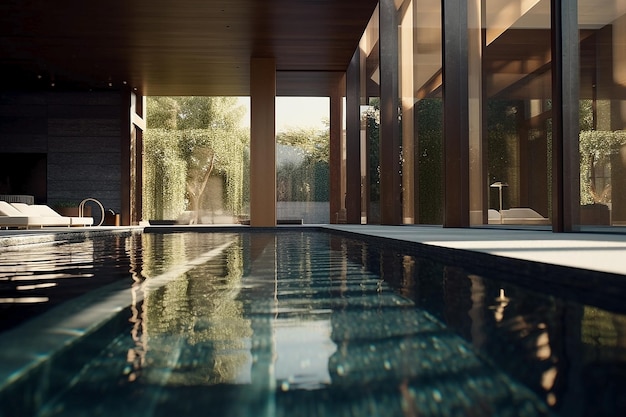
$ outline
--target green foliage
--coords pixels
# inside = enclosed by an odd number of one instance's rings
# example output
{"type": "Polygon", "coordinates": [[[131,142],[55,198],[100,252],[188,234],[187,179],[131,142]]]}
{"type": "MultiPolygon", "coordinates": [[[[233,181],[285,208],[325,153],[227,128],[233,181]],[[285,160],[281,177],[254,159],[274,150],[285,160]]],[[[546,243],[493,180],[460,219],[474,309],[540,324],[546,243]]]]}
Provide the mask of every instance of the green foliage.
{"type": "MultiPolygon", "coordinates": [[[[510,170],[516,166],[515,157],[518,153],[512,149],[518,143],[518,135],[517,114],[515,109],[523,107],[523,103],[515,100],[501,100],[489,99],[487,103],[486,123],[488,172],[488,180],[489,184],[498,181],[510,182],[515,180],[515,176],[510,170]]],[[[508,192],[503,193],[503,207],[509,207],[512,203],[510,202],[512,193],[508,192]]],[[[497,203],[498,199],[493,200],[494,194],[491,194],[491,208],[499,208],[497,203]],[[493,201],[496,201],[495,206],[493,201]]],[[[489,189],[493,192],[496,189],[489,189]]]]}
{"type": "Polygon", "coordinates": [[[419,223],[428,224],[443,224],[443,103],[441,99],[422,99],[417,104],[417,121],[416,125],[419,142],[418,174],[419,182],[419,223]]]}
{"type": "Polygon", "coordinates": [[[147,97],[147,107],[149,110],[147,113],[147,127],[150,129],[170,129],[168,130],[176,129],[177,121],[177,117],[180,107],[178,102],[174,98],[168,97],[147,97]]]}
{"type": "Polygon", "coordinates": [[[602,197],[602,193],[596,190],[594,184],[594,169],[597,164],[604,161],[613,154],[617,153],[622,146],[626,145],[626,131],[621,130],[617,131],[601,131],[589,130],[587,131],[581,131],[579,136],[580,158],[581,204],[592,204],[598,202],[606,203],[611,201],[610,196],[607,201],[602,197]]]}
{"type": "MultiPolygon", "coordinates": [[[[369,198],[370,202],[380,202],[380,99],[374,98],[370,100],[370,105],[363,114],[366,126],[367,144],[368,166],[369,194],[369,198]]],[[[371,218],[374,213],[369,213],[371,218]]]]}
{"type": "Polygon", "coordinates": [[[581,157],[598,159],[618,152],[620,147],[626,144],[626,131],[620,130],[616,131],[580,131],[580,147],[581,157]]]}
{"type": "Polygon", "coordinates": [[[185,180],[187,173],[185,162],[178,153],[177,148],[180,139],[178,132],[162,129],[147,129],[144,133],[144,164],[143,217],[147,219],[169,219],[176,218],[185,208],[185,180]]]}
{"type": "Polygon", "coordinates": [[[245,107],[237,105],[237,97],[180,97],[175,99],[180,103],[180,109],[177,120],[177,127],[179,130],[200,129],[208,129],[212,131],[217,131],[228,132],[238,130],[241,120],[245,113],[245,107]]]}
{"type": "Polygon", "coordinates": [[[329,201],[329,130],[317,130],[313,128],[294,128],[277,134],[277,201],[329,201]]]}
{"type": "Polygon", "coordinates": [[[579,129],[582,131],[587,131],[594,130],[593,109],[593,100],[587,100],[580,100],[579,113],[579,129]]]}
{"type": "Polygon", "coordinates": [[[245,154],[249,141],[248,132],[240,127],[241,119],[245,113],[245,108],[237,105],[237,99],[233,97],[150,97],[148,101],[148,128],[145,133],[145,165],[144,218],[176,218],[183,211],[190,208],[200,209],[207,198],[205,193],[209,177],[219,177],[224,184],[224,209],[235,215],[241,213],[243,207],[244,167],[248,160],[245,154]]]}
{"type": "Polygon", "coordinates": [[[211,163],[214,163],[212,174],[220,176],[225,181],[225,193],[224,198],[227,210],[235,215],[241,213],[243,198],[244,151],[247,146],[247,136],[244,131],[240,129],[230,131],[217,127],[210,129],[191,129],[181,131],[181,139],[179,143],[179,152],[187,167],[187,189],[197,188],[202,180],[202,175],[207,172],[211,163]]]}
{"type": "Polygon", "coordinates": [[[309,127],[307,128],[292,128],[286,131],[277,133],[276,138],[277,144],[292,146],[299,149],[301,154],[307,159],[311,161],[329,161],[329,131],[309,127]]]}

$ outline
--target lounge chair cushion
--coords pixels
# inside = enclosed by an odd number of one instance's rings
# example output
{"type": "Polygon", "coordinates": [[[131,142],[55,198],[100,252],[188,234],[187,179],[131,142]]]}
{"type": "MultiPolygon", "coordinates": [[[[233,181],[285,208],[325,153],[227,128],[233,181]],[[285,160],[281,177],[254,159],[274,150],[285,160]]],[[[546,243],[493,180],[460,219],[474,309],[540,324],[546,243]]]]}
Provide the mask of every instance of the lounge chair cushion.
{"type": "Polygon", "coordinates": [[[35,216],[37,215],[41,216],[54,217],[64,217],[49,207],[45,205],[30,205],[23,203],[11,203],[17,209],[23,214],[35,216]]]}
{"type": "Polygon", "coordinates": [[[10,227],[25,228],[51,226],[70,226],[70,220],[66,218],[53,216],[30,215],[21,212],[14,207],[10,208],[7,202],[0,202],[0,227],[10,227]]]}
{"type": "Polygon", "coordinates": [[[47,205],[30,205],[23,203],[12,203],[12,205],[20,211],[24,215],[38,216],[62,219],[67,219],[71,226],[89,226],[93,225],[93,217],[67,217],[61,215],[47,205]]]}
{"type": "Polygon", "coordinates": [[[0,215],[3,216],[16,216],[21,217],[25,215],[19,210],[13,206],[9,203],[4,201],[0,201],[0,215]]]}

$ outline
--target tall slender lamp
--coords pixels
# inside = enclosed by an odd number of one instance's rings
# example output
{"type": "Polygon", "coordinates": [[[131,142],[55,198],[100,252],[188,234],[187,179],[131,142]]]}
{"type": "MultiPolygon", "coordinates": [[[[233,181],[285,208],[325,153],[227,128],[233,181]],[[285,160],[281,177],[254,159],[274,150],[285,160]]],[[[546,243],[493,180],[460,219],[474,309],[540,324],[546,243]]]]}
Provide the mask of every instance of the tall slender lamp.
{"type": "Polygon", "coordinates": [[[509,184],[498,181],[493,183],[489,186],[492,188],[498,188],[499,192],[499,206],[500,220],[500,224],[503,224],[503,216],[502,212],[503,206],[502,187],[508,187],[508,185],[509,184]]]}

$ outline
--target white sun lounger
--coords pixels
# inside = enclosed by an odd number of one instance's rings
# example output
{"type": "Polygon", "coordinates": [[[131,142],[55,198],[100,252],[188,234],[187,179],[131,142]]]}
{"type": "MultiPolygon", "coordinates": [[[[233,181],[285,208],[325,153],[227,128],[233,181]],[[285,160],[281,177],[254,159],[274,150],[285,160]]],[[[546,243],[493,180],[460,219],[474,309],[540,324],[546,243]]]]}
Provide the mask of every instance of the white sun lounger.
{"type": "Polygon", "coordinates": [[[33,216],[37,216],[37,215],[48,218],[57,218],[69,220],[69,226],[89,226],[93,225],[93,217],[72,217],[62,216],[47,205],[30,205],[23,203],[11,203],[11,205],[25,215],[33,216]]]}
{"type": "Polygon", "coordinates": [[[497,210],[491,209],[488,210],[488,223],[491,224],[526,225],[551,225],[550,219],[544,217],[532,209],[528,208],[511,208],[507,210],[502,210],[501,214],[497,210]]]}
{"type": "Polygon", "coordinates": [[[0,227],[12,227],[29,229],[30,228],[40,228],[48,226],[62,226],[69,227],[71,223],[70,219],[59,215],[57,216],[44,216],[37,214],[27,214],[22,212],[10,204],[4,201],[0,201],[0,227]]]}

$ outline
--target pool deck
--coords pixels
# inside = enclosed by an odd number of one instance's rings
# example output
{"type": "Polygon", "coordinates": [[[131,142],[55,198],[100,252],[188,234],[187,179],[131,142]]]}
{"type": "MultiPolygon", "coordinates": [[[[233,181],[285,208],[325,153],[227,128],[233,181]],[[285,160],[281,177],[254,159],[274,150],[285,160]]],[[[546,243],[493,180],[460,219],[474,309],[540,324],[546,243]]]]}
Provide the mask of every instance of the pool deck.
{"type": "MultiPolygon", "coordinates": [[[[582,233],[554,233],[548,230],[526,229],[517,230],[511,229],[502,230],[494,227],[476,228],[444,228],[440,226],[424,226],[408,225],[404,226],[348,225],[307,225],[299,227],[312,226],[332,230],[411,242],[436,247],[483,253],[506,258],[510,258],[620,275],[626,275],[626,228],[617,234],[614,227],[611,231],[594,230],[582,233]]],[[[111,227],[104,226],[84,228],[52,228],[28,230],[0,230],[0,249],[27,244],[43,244],[72,239],[72,236],[93,236],[102,233],[126,232],[130,230],[141,231],[143,227],[111,227]]],[[[205,226],[185,226],[189,231],[210,228],[205,226]]],[[[233,228],[232,225],[219,225],[210,227],[212,229],[233,228]]],[[[167,231],[170,226],[150,227],[150,229],[167,231]]],[[[245,230],[250,226],[233,226],[245,230]]],[[[291,228],[295,226],[284,226],[291,228]]]]}
{"type": "Polygon", "coordinates": [[[333,225],[328,228],[373,236],[414,242],[437,247],[479,252],[506,258],[512,258],[529,261],[621,275],[626,275],[626,234],[590,232],[580,233],[556,233],[540,230],[499,230],[495,228],[474,228],[466,229],[431,226],[396,226],[356,225],[333,225]]]}

